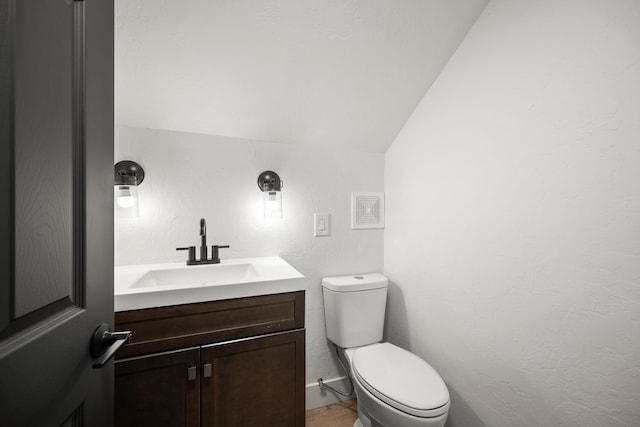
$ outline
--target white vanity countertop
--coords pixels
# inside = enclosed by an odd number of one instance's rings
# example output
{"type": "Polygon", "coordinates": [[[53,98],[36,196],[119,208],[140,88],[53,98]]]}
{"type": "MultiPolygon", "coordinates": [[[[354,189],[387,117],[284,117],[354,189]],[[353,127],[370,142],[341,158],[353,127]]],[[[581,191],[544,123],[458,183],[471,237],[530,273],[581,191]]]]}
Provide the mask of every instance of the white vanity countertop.
{"type": "Polygon", "coordinates": [[[220,264],[213,264],[186,266],[184,262],[180,263],[150,264],[115,267],[114,303],[116,312],[147,308],[236,298],[304,290],[305,286],[304,276],[280,257],[259,257],[240,259],[222,260],[220,264]]]}

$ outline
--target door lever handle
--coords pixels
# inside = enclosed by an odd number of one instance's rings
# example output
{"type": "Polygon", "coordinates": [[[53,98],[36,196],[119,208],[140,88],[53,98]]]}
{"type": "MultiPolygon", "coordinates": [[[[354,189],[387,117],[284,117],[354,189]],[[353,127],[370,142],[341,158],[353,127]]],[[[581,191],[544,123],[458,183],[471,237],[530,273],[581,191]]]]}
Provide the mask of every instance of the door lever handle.
{"type": "Polygon", "coordinates": [[[109,325],[103,322],[95,331],[92,337],[90,347],[90,353],[93,358],[100,358],[94,362],[92,368],[101,368],[113,357],[118,349],[131,340],[133,332],[129,331],[113,332],[109,331],[109,325]]]}

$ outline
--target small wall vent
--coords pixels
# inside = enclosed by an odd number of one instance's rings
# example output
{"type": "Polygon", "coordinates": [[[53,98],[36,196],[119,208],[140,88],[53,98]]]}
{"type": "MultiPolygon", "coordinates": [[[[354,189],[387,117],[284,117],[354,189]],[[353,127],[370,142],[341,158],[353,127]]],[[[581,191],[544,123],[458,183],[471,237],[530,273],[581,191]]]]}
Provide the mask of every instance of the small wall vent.
{"type": "Polygon", "coordinates": [[[351,196],[352,214],[351,229],[367,229],[384,228],[385,216],[384,192],[352,192],[351,196]]]}

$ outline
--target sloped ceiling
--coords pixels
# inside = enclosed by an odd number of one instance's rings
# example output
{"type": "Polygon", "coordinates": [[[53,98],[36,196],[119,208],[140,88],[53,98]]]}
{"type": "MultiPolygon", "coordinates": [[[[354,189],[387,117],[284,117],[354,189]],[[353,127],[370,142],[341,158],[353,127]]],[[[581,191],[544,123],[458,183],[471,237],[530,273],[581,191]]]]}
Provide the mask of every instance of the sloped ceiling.
{"type": "Polygon", "coordinates": [[[318,145],[377,152],[385,152],[489,0],[116,0],[116,122],[121,125],[191,132],[284,143],[318,145]]]}

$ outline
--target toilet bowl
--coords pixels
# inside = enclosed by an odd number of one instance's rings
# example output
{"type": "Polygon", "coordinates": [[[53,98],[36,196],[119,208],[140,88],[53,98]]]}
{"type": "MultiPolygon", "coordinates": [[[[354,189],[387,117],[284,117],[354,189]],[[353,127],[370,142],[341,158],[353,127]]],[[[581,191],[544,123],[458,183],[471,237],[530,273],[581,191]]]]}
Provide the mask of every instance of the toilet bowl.
{"type": "Polygon", "coordinates": [[[427,363],[416,355],[389,343],[376,343],[364,347],[345,349],[344,353],[349,363],[357,397],[359,418],[354,427],[376,427],[380,426],[407,427],[443,427],[447,419],[450,402],[447,387],[436,371],[427,363]]]}
{"type": "Polygon", "coordinates": [[[350,276],[329,277],[322,280],[326,327],[328,339],[341,348],[348,364],[356,393],[359,417],[353,427],[443,427],[447,419],[450,402],[448,390],[440,375],[425,361],[416,355],[390,343],[382,342],[382,337],[388,282],[387,277],[375,273],[350,276]]]}

